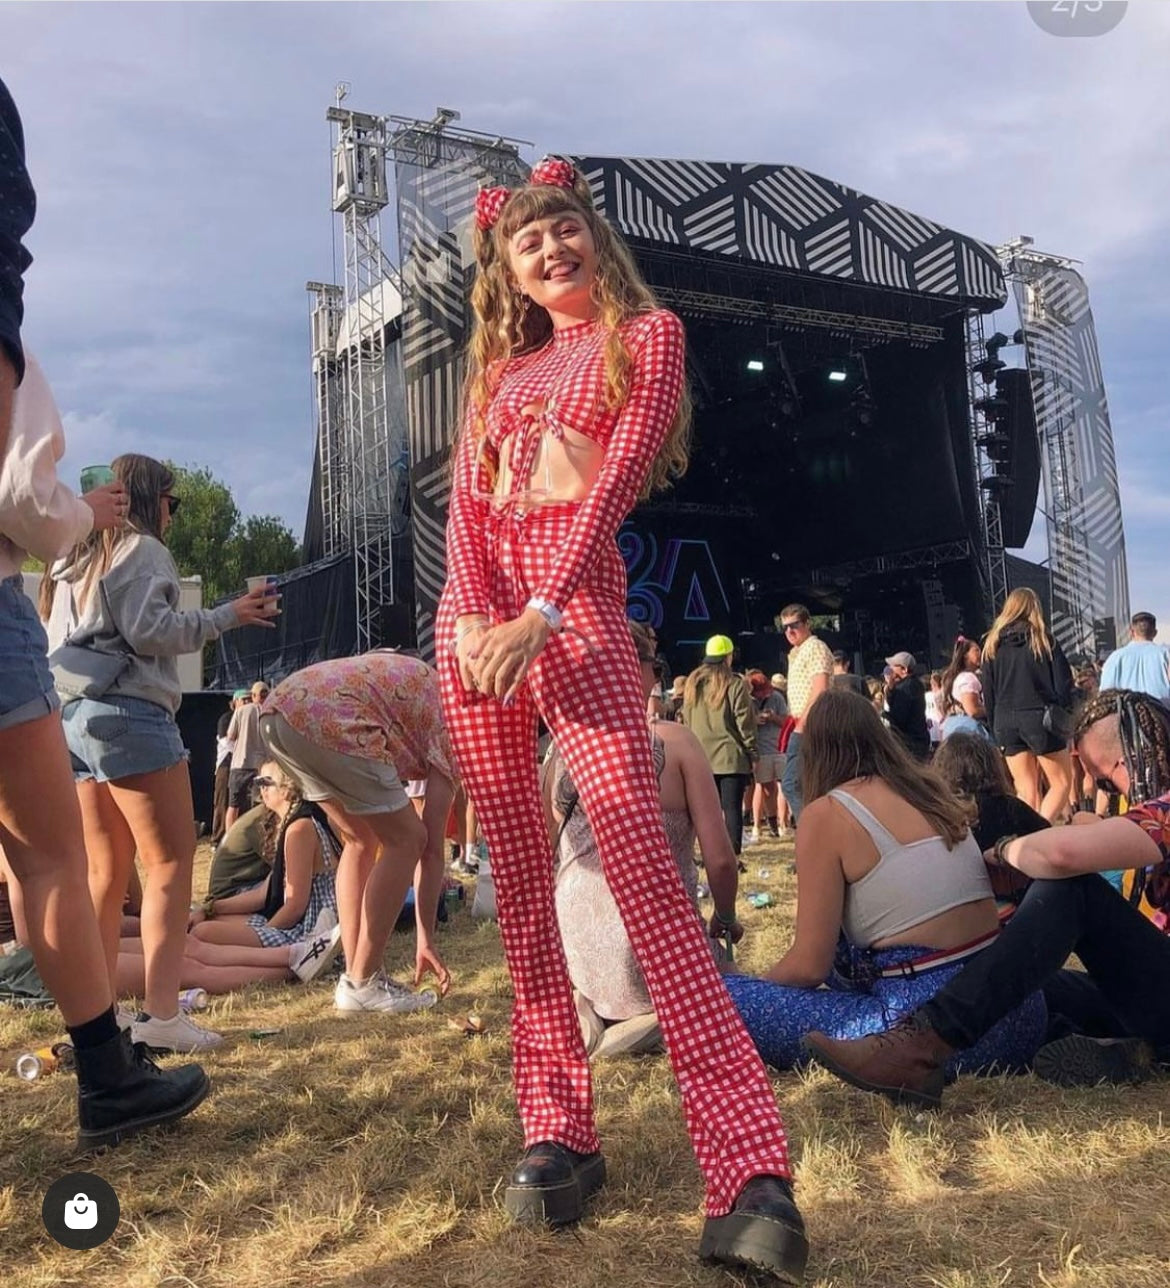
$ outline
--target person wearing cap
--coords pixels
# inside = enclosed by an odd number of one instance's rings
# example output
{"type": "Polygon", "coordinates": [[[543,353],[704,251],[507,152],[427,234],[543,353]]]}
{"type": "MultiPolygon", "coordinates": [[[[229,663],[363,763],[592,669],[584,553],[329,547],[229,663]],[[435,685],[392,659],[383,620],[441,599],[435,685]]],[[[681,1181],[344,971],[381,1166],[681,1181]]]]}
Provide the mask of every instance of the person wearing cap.
{"type": "Polygon", "coordinates": [[[927,726],[925,688],[915,673],[916,660],[913,654],[901,650],[885,660],[892,673],[887,695],[888,723],[891,730],[909,752],[919,760],[929,759],[930,745],[929,730],[927,726]]]}
{"type": "Polygon", "coordinates": [[[727,635],[714,635],[706,642],[704,660],[687,678],[680,717],[702,746],[714,775],[729,836],[736,856],[741,852],[743,834],[743,798],[758,757],[756,726],[749,688],[745,680],[730,670],[735,646],[727,635]]]}
{"type": "Polygon", "coordinates": [[[226,817],[230,801],[230,778],[231,760],[234,744],[228,735],[233,714],[240,704],[248,699],[248,689],[237,689],[233,694],[227,710],[222,713],[217,723],[216,736],[216,752],[213,797],[213,817],[210,839],[213,845],[219,846],[227,832],[226,817]]]}
{"type": "Polygon", "coordinates": [[[805,720],[818,698],[829,690],[833,668],[832,654],[827,645],[812,632],[810,610],[802,604],[789,604],[780,611],[779,623],[789,645],[787,697],[790,713],[796,722],[786,748],[787,757],[782,780],[781,789],[789,805],[794,827],[798,822],[803,802],[800,773],[800,748],[805,720]]]}
{"type": "Polygon", "coordinates": [[[230,829],[240,815],[252,807],[252,784],[268,754],[260,734],[259,725],[260,706],[269,696],[269,685],[258,679],[244,695],[239,706],[232,715],[227,736],[233,744],[229,777],[229,804],[226,814],[226,828],[230,829]]]}

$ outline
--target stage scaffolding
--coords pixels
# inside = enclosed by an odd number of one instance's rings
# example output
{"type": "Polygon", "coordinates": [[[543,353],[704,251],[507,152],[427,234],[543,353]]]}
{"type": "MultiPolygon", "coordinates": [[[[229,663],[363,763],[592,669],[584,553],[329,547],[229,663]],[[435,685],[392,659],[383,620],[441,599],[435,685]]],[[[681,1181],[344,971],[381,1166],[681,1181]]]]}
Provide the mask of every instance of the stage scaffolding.
{"type": "Polygon", "coordinates": [[[1054,632],[1068,654],[1092,655],[1116,644],[1117,632],[1128,624],[1130,610],[1124,534],[1113,437],[1087,286],[1071,260],[1034,250],[1029,238],[1019,238],[998,249],[1005,275],[1013,288],[1020,317],[1041,445],[1042,475],[1052,589],[1054,632]]]}

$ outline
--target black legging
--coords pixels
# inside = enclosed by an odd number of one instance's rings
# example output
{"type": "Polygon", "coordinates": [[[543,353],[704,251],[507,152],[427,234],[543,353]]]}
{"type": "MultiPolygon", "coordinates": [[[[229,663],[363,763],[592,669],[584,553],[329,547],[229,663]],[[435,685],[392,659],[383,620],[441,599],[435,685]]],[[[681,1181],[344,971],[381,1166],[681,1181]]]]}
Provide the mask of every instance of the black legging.
{"type": "Polygon", "coordinates": [[[1033,881],[1018,909],[994,943],[976,956],[921,1010],[939,1036],[955,1048],[966,1049],[1035,990],[1043,988],[1051,1006],[1095,1036],[1135,1036],[1145,1038],[1162,1051],[1170,1046],[1170,940],[1099,875],[1093,874],[1057,880],[1033,881]],[[1090,978],[1067,979],[1061,969],[1074,951],[1081,960],[1090,978]]]}
{"type": "Polygon", "coordinates": [[[719,794],[723,815],[734,853],[738,856],[741,852],[744,817],[743,810],[743,800],[746,787],[752,776],[748,774],[713,774],[719,794]]]}

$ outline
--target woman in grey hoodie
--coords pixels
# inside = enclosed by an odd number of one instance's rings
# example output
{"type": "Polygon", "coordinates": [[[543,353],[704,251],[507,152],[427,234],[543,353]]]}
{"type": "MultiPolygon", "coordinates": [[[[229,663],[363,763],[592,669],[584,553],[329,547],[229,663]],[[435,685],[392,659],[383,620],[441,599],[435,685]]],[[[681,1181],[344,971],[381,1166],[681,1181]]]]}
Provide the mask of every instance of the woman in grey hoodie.
{"type": "MultiPolygon", "coordinates": [[[[28,940],[38,968],[58,1004],[75,1051],[78,1083],[79,1149],[110,1145],[141,1128],[171,1121],[191,1112],[207,1094],[210,1080],[197,1064],[161,1071],[118,1028],[96,920],[87,889],[82,824],[46,654],[46,636],[23,590],[20,571],[28,550],[47,561],[56,558],[94,531],[116,529],[124,523],[129,499],[120,482],[78,498],[57,480],[56,464],[64,452],[64,433],[49,387],[30,354],[8,415],[0,406],[0,438],[9,444],[0,464],[0,845],[22,897],[28,940]]],[[[12,363],[0,347],[0,384],[12,363]]],[[[3,88],[0,84],[0,139],[3,143],[3,88]]]]}
{"type": "MultiPolygon", "coordinates": [[[[111,983],[115,981],[121,910],[136,851],[145,869],[141,927],[145,962],[145,1008],[132,1023],[132,1037],[152,1049],[193,1052],[219,1045],[221,1037],[192,1023],[178,1008],[179,981],[191,894],[195,838],[187,754],[174,717],[182,699],[177,658],[245,623],[271,627],[277,599],[262,589],[212,609],[180,611],[178,570],[163,540],[179,503],[170,469],[149,457],[126,453],[111,464],[130,497],[126,528],[93,538],[53,569],[51,581],[69,583],[71,618],[66,650],[69,675],[55,674],[64,701],[62,720],[74,766],[85,831],[91,895],[98,915],[111,983]]],[[[42,610],[54,600],[55,584],[43,586],[42,610]]]]}

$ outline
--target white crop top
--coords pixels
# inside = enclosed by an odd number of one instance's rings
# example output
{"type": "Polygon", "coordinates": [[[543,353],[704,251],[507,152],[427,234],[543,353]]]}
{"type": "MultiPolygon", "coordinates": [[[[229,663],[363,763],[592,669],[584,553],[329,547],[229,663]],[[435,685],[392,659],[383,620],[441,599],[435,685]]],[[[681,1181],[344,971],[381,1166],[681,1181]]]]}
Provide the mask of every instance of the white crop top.
{"type": "Polygon", "coordinates": [[[842,926],[852,944],[865,948],[960,905],[992,897],[990,879],[979,847],[969,832],[951,851],[939,835],[901,844],[860,801],[839,787],[828,794],[849,811],[870,836],[879,852],[879,862],[860,880],[846,887],[842,926]]]}

